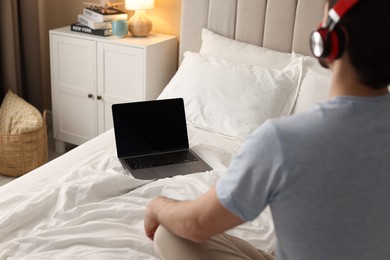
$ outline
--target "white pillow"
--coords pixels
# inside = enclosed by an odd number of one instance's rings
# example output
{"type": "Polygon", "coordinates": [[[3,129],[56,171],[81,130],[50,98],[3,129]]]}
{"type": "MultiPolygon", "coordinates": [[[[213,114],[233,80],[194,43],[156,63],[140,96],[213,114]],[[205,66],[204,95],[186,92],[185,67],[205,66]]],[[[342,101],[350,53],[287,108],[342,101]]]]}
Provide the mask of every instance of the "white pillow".
{"type": "Polygon", "coordinates": [[[301,60],[297,59],[282,71],[241,64],[214,57],[205,57],[196,53],[186,52],[182,63],[175,75],[160,95],[159,99],[175,98],[180,97],[184,99],[185,104],[187,121],[192,124],[224,135],[242,140],[268,118],[273,118],[289,114],[294,104],[299,84],[301,69],[301,60]]]}
{"type": "Polygon", "coordinates": [[[328,100],[331,82],[332,76],[331,70],[322,67],[316,58],[306,56],[296,55],[297,59],[303,57],[302,66],[302,76],[300,88],[296,102],[295,107],[294,105],[293,113],[297,113],[303,111],[305,111],[311,108],[317,103],[323,102],[328,100]]]}
{"type": "Polygon", "coordinates": [[[237,41],[217,34],[207,29],[202,29],[202,44],[199,53],[204,56],[212,56],[249,65],[254,65],[263,67],[283,70],[292,60],[293,55],[290,53],[285,53],[272,50],[262,47],[237,41]]]}

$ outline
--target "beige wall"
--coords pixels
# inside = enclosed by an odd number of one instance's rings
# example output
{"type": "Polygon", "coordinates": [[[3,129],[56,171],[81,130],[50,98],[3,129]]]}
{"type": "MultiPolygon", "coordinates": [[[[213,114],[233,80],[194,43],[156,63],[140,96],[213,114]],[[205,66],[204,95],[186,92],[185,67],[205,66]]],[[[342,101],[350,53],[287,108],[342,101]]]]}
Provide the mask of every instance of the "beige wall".
{"type": "Polygon", "coordinates": [[[155,0],[155,9],[147,11],[147,13],[152,20],[153,24],[153,30],[157,32],[175,35],[179,37],[180,35],[180,24],[181,14],[180,16],[181,8],[181,0],[155,0]]]}
{"type": "MultiPolygon", "coordinates": [[[[68,25],[76,21],[78,13],[82,13],[83,3],[87,1],[77,0],[38,0],[39,7],[40,39],[41,44],[42,76],[44,87],[44,104],[45,108],[51,110],[50,71],[49,40],[48,30],[68,25]]],[[[155,32],[175,35],[179,37],[180,35],[180,20],[181,0],[155,0],[155,9],[147,11],[147,14],[153,23],[153,31],[155,32]]],[[[133,14],[132,11],[128,11],[130,16],[133,14]]],[[[95,0],[90,2],[99,2],[95,0]]]]}

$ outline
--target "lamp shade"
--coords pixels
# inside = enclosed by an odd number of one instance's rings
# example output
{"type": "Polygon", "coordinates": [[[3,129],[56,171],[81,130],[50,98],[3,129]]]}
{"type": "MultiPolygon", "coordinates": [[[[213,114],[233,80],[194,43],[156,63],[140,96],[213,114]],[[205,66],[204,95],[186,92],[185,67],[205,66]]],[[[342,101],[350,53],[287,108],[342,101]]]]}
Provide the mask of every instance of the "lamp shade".
{"type": "Polygon", "coordinates": [[[125,9],[130,10],[142,10],[153,9],[154,7],[154,0],[125,0],[125,9]]]}

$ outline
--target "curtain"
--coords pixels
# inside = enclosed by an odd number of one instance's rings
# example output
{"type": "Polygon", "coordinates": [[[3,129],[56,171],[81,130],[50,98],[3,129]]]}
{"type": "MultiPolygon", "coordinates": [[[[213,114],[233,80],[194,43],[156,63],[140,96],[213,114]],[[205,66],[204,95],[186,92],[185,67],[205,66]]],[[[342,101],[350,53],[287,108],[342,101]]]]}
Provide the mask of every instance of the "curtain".
{"type": "MultiPolygon", "coordinates": [[[[5,91],[4,82],[3,71],[3,53],[2,53],[4,48],[3,47],[3,40],[4,36],[3,33],[3,29],[1,25],[4,21],[3,20],[5,19],[0,19],[0,104],[1,104],[4,97],[5,91]]],[[[0,6],[0,17],[4,16],[3,15],[3,4],[1,1],[0,6]]]]}
{"type": "MultiPolygon", "coordinates": [[[[2,66],[2,62],[0,62],[0,104],[1,104],[3,99],[5,90],[3,86],[3,77],[2,75],[3,71],[2,66]]],[[[0,61],[2,61],[2,53],[0,52],[0,61]]],[[[1,48],[2,42],[1,40],[0,43],[0,49],[1,51],[2,46],[1,48]]],[[[1,34],[1,26],[0,28],[0,36],[1,34]]]]}
{"type": "Polygon", "coordinates": [[[44,107],[41,64],[38,6],[37,0],[0,0],[0,32],[1,36],[0,51],[0,66],[1,94],[10,89],[43,112],[44,107]]]}

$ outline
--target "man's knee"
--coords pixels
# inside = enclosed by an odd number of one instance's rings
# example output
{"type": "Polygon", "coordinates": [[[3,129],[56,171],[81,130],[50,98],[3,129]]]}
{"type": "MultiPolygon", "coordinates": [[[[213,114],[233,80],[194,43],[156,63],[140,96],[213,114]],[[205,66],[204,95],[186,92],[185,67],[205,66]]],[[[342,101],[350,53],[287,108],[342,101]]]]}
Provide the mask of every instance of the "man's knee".
{"type": "Polygon", "coordinates": [[[213,237],[203,243],[196,243],[179,237],[171,233],[164,227],[160,226],[156,231],[154,238],[154,244],[156,255],[163,260],[180,260],[184,259],[188,260],[209,259],[265,259],[273,259],[273,257],[261,252],[246,242],[240,239],[224,234],[213,237]]]}
{"type": "Polygon", "coordinates": [[[172,252],[176,252],[177,250],[176,251],[177,242],[178,238],[165,228],[164,227],[160,225],[157,229],[155,234],[154,237],[154,245],[155,251],[157,255],[161,259],[170,259],[171,257],[172,252]]]}
{"type": "Polygon", "coordinates": [[[188,259],[186,260],[195,259],[199,259],[197,253],[199,250],[199,244],[193,242],[177,236],[172,233],[165,228],[161,226],[159,226],[155,233],[154,240],[154,246],[156,254],[162,260],[166,259],[173,260],[179,259],[177,260],[188,259]],[[192,257],[188,257],[189,254],[192,257]]]}
{"type": "Polygon", "coordinates": [[[157,247],[162,243],[166,242],[169,236],[170,237],[172,235],[167,229],[160,225],[157,229],[154,236],[154,243],[155,247],[157,247]]]}

